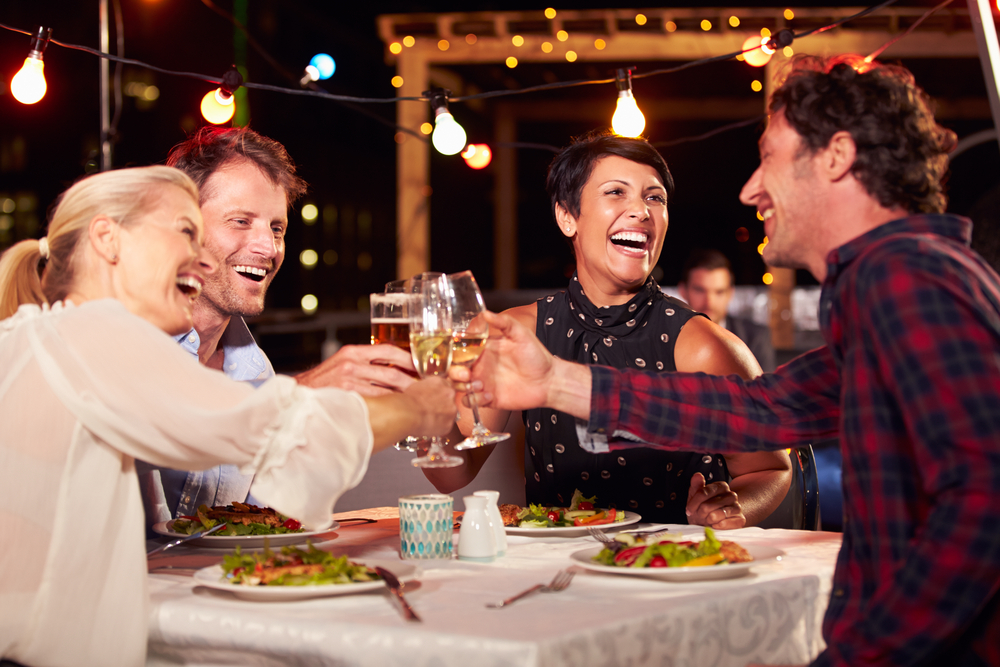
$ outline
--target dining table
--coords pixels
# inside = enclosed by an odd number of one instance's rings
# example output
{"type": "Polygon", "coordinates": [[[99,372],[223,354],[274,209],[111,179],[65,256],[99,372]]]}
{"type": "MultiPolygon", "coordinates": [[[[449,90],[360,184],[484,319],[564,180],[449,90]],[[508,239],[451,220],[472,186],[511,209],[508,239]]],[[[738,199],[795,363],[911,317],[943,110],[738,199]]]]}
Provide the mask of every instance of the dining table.
{"type": "MultiPolygon", "coordinates": [[[[416,569],[404,587],[405,597],[422,621],[405,621],[384,586],[358,593],[284,601],[249,600],[197,583],[195,572],[221,563],[225,550],[181,545],[149,559],[148,585],[151,600],[147,665],[233,666],[238,665],[366,665],[412,667],[582,667],[590,665],[725,666],[742,667],[749,663],[804,664],[825,648],[821,628],[841,539],[840,533],[778,529],[747,528],[717,533],[745,547],[763,546],[784,552],[781,558],[762,561],[735,578],[698,581],[676,581],[592,571],[571,556],[601,545],[590,535],[508,535],[507,552],[490,563],[459,560],[402,561],[399,556],[399,508],[385,507],[335,514],[335,528],[311,538],[317,547],[359,562],[415,563],[416,569]],[[536,584],[547,583],[564,568],[576,573],[565,591],[530,596],[502,608],[486,607],[536,584]]],[[[672,524],[664,528],[697,541],[704,538],[702,527],[672,524]]],[[[642,522],[628,529],[649,527],[642,522]]]]}

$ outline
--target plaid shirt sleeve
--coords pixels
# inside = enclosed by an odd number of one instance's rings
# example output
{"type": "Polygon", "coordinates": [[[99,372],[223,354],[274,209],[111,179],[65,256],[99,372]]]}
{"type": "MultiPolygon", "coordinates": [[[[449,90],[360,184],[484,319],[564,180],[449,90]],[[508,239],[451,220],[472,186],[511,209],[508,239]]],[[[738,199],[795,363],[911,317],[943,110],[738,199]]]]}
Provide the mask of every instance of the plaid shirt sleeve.
{"type": "Polygon", "coordinates": [[[968,649],[961,638],[1000,590],[1000,321],[996,281],[969,279],[978,273],[969,256],[921,246],[917,251],[870,258],[849,288],[844,302],[853,307],[843,313],[846,339],[860,338],[853,352],[857,360],[845,359],[845,367],[855,367],[858,403],[868,408],[858,412],[859,432],[853,436],[855,465],[867,464],[874,474],[864,476],[865,489],[848,490],[866,503],[854,509],[855,529],[866,532],[877,522],[899,531],[892,563],[887,549],[892,537],[869,538],[871,550],[882,548],[879,571],[860,616],[849,626],[835,631],[829,648],[816,664],[857,665],[914,665],[947,660],[947,653],[968,649]],[[896,470],[909,472],[909,480],[896,470]]]}
{"type": "Polygon", "coordinates": [[[696,373],[651,374],[592,366],[592,399],[588,433],[599,438],[606,437],[611,450],[635,445],[636,441],[666,448],[690,451],[737,452],[781,449],[807,443],[819,438],[836,436],[840,411],[840,377],[828,347],[824,346],[804,354],[779,368],[776,372],[748,381],[734,375],[725,377],[696,373]]]}

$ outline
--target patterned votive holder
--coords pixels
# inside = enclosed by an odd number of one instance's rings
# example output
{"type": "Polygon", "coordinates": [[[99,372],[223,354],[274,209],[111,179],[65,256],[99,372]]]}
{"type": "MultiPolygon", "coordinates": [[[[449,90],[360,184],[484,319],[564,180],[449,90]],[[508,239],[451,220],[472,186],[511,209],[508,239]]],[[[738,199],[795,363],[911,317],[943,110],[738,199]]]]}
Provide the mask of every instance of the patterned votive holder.
{"type": "Polygon", "coordinates": [[[405,559],[430,560],[452,558],[454,525],[453,497],[443,494],[425,494],[400,497],[399,502],[400,530],[400,556],[405,559]]]}

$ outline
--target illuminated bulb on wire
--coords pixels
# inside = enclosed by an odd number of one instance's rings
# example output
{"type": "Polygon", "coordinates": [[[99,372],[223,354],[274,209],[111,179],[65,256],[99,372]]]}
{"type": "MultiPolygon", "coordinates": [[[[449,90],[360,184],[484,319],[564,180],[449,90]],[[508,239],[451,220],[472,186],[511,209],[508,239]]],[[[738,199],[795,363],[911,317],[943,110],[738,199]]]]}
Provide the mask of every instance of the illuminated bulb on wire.
{"type": "Polygon", "coordinates": [[[243,81],[242,77],[236,69],[232,68],[224,76],[219,88],[206,94],[202,99],[200,107],[203,117],[210,123],[218,125],[227,122],[232,119],[235,113],[235,105],[234,92],[239,88],[243,81]]]}
{"type": "Polygon", "coordinates": [[[489,165],[491,161],[492,155],[490,148],[485,144],[469,144],[467,148],[461,155],[469,167],[477,170],[482,169],[489,165]]]}
{"type": "Polygon", "coordinates": [[[40,27],[32,38],[30,51],[22,67],[12,79],[10,86],[13,97],[23,104],[34,104],[43,98],[47,89],[44,73],[43,53],[51,36],[51,29],[40,27]]]}
{"type": "Polygon", "coordinates": [[[437,151],[445,155],[455,155],[464,149],[466,145],[466,132],[457,122],[449,111],[447,104],[447,98],[451,91],[436,88],[423,92],[424,96],[429,98],[435,114],[434,129],[432,135],[432,143],[437,151]]]}
{"type": "Polygon", "coordinates": [[[638,137],[643,131],[645,124],[645,119],[638,107],[634,98],[631,85],[631,69],[618,69],[616,80],[618,91],[617,107],[612,119],[612,128],[617,135],[628,137],[638,137]]]}
{"type": "Polygon", "coordinates": [[[770,40],[759,36],[751,36],[744,41],[742,48],[744,51],[743,56],[746,63],[754,67],[762,67],[769,62],[774,51],[773,49],[764,50],[763,42],[770,40]]]}

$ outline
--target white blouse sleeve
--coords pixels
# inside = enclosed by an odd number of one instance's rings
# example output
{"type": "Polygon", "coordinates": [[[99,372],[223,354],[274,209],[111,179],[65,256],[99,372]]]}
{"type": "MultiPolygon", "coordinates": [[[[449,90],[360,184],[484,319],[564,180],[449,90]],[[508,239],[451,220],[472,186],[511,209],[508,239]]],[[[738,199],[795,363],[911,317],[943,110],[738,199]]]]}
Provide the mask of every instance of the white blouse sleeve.
{"type": "Polygon", "coordinates": [[[364,475],[373,444],[366,403],[355,393],[331,389],[314,390],[300,386],[290,377],[274,377],[255,389],[202,366],[162,331],[128,311],[118,301],[102,300],[67,308],[62,317],[40,317],[29,335],[32,352],[46,381],[82,426],[108,445],[132,457],[178,469],[204,469],[224,462],[239,465],[245,474],[255,473],[254,493],[261,501],[315,529],[329,526],[331,508],[342,493],[358,483],[364,475]]]}

